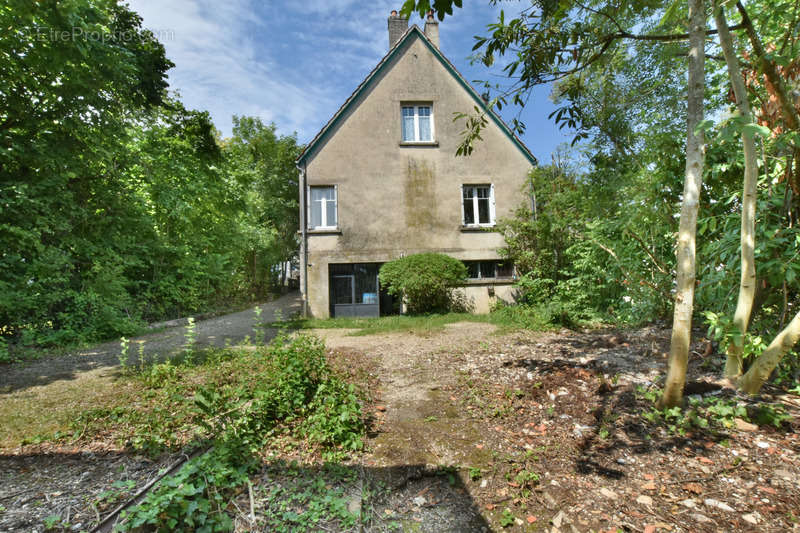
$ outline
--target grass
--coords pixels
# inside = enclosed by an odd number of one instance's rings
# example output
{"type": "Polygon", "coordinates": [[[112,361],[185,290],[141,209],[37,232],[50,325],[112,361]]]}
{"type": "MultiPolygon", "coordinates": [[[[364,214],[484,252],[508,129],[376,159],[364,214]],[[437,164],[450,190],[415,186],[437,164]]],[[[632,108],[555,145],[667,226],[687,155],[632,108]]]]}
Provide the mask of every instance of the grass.
{"type": "MultiPolygon", "coordinates": [[[[446,325],[461,322],[485,323],[498,326],[500,334],[517,329],[545,330],[552,328],[537,313],[521,312],[522,308],[504,307],[488,314],[454,313],[423,315],[396,315],[373,318],[348,318],[309,319],[298,318],[288,323],[292,329],[354,329],[351,335],[358,336],[399,332],[423,335],[442,330],[446,325]]],[[[272,328],[279,324],[271,324],[272,328]]]]}

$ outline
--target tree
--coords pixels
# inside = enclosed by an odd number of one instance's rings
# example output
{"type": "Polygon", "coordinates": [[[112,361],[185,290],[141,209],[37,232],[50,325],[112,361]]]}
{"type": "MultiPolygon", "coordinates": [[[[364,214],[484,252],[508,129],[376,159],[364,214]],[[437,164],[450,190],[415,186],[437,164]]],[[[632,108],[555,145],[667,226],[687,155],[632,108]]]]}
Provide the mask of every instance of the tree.
{"type": "Polygon", "coordinates": [[[118,274],[130,265],[129,259],[110,252],[108,245],[118,229],[130,226],[136,209],[125,201],[131,191],[120,181],[121,173],[116,155],[127,138],[126,124],[131,112],[156,108],[164,102],[167,70],[172,66],[161,45],[152,34],[141,27],[141,19],[128,8],[110,0],[96,1],[81,0],[32,2],[12,0],[0,6],[0,25],[7,30],[0,35],[0,188],[0,322],[5,326],[2,334],[18,338],[25,332],[34,336],[39,331],[60,331],[69,337],[91,316],[114,325],[112,329],[130,329],[130,319],[125,310],[130,301],[128,291],[118,274]]]}
{"type": "Polygon", "coordinates": [[[659,403],[660,407],[672,407],[682,403],[690,344],[696,269],[696,229],[704,162],[704,136],[701,126],[704,113],[704,102],[705,76],[704,72],[705,52],[705,6],[703,0],[689,0],[689,18],[690,38],[688,80],[688,96],[686,166],[684,191],[681,207],[677,249],[676,295],[667,374],[664,389],[659,403]]]}
{"type": "MultiPolygon", "coordinates": [[[[715,162],[708,171],[728,179],[741,164],[741,156],[727,147],[732,131],[745,137],[743,197],[721,205],[719,199],[728,197],[730,182],[713,181],[704,188],[719,195],[710,197],[715,215],[702,218],[702,229],[710,237],[722,237],[720,243],[706,237],[701,248],[728,246],[730,233],[720,233],[718,219],[727,232],[735,213],[725,205],[741,206],[741,225],[738,234],[739,294],[728,344],[727,376],[734,378],[741,374],[743,353],[758,354],[755,336],[751,342],[748,331],[756,316],[761,331],[775,330],[765,325],[776,305],[769,293],[776,283],[782,290],[781,328],[788,311],[793,310],[792,296],[798,295],[792,249],[777,250],[778,243],[793,243],[793,219],[800,190],[800,169],[796,133],[800,117],[786,87],[798,69],[796,28],[798,12],[791,2],[772,0],[749,5],[735,4],[742,23],[727,27],[722,10],[717,9],[717,29],[703,32],[707,35],[719,33],[724,59],[709,54],[714,61],[727,61],[731,83],[736,76],[731,32],[740,30],[750,48],[744,55],[746,96],[734,87],[740,117],[717,124],[712,121],[702,122],[702,130],[717,130],[713,148],[715,162]],[[755,237],[768,229],[757,225],[757,196],[755,150],[750,139],[755,131],[772,134],[770,143],[763,146],[765,172],[769,155],[776,163],[775,175],[783,168],[783,175],[765,186],[768,202],[777,203],[776,189],[787,191],[781,208],[786,214],[787,227],[778,227],[764,244],[755,249],[755,237]],[[744,108],[748,96],[761,104],[759,127],[749,123],[744,108]],[[759,252],[769,250],[770,256],[763,266],[764,278],[755,278],[755,264],[759,252]],[[755,13],[756,24],[750,19],[749,9],[755,13]]],[[[622,6],[605,2],[535,1],[516,18],[506,21],[502,14],[497,22],[489,26],[490,36],[475,38],[480,60],[490,66],[497,55],[515,52],[505,69],[512,85],[501,88],[490,104],[500,107],[509,101],[522,106],[532,85],[555,81],[555,99],[566,103],[553,114],[558,123],[577,130],[576,141],[591,138],[592,147],[609,146],[611,151],[596,155],[592,162],[608,157],[613,169],[629,154],[635,154],[637,141],[656,146],[642,133],[648,120],[610,120],[617,102],[604,99],[620,90],[619,77],[627,68],[614,61],[639,44],[662,43],[658,48],[650,48],[649,58],[663,58],[668,44],[682,42],[690,36],[680,27],[686,18],[679,3],[629,3],[622,6]],[[660,10],[660,22],[654,22],[653,12],[660,10]]],[[[779,345],[783,353],[789,352],[795,321],[791,322],[767,350],[771,357],[751,360],[749,372],[737,384],[752,391],[753,375],[765,375],[779,345]]],[[[737,265],[726,247],[723,264],[701,264],[705,278],[716,284],[714,306],[727,308],[727,292],[719,283],[727,283],[726,270],[737,265]]],[[[719,112],[726,109],[727,85],[719,70],[713,67],[708,72],[710,97],[704,104],[719,112]]],[[[457,3],[446,0],[408,2],[403,6],[406,12],[434,9],[442,19],[457,3]]],[[[665,403],[679,402],[684,357],[672,357],[669,398],[665,403]]],[[[673,352],[688,350],[688,329],[692,308],[678,313],[685,318],[673,336],[673,352]]],[[[469,154],[470,143],[479,136],[484,110],[478,110],[479,116],[469,117],[461,153],[469,154]]],[[[679,264],[678,306],[683,306],[693,290],[679,264]]],[[[680,255],[692,248],[686,233],[693,217],[683,211],[681,227],[680,255]]],[[[640,72],[629,82],[635,85],[647,78],[640,72]]],[[[713,292],[701,281],[704,297],[713,292]]],[[[619,105],[624,114],[632,107],[619,105]]],[[[518,132],[525,126],[515,122],[518,132]]]]}
{"type": "Polygon", "coordinates": [[[276,124],[265,125],[260,119],[252,117],[234,117],[233,136],[225,142],[226,170],[237,182],[244,201],[244,208],[240,214],[242,227],[247,235],[247,246],[244,264],[248,269],[251,288],[256,293],[264,292],[268,280],[282,287],[286,274],[284,264],[296,256],[298,247],[297,230],[299,224],[298,177],[294,162],[301,151],[295,135],[287,136],[278,135],[276,124]],[[272,270],[277,268],[280,279],[270,279],[272,270]]]}

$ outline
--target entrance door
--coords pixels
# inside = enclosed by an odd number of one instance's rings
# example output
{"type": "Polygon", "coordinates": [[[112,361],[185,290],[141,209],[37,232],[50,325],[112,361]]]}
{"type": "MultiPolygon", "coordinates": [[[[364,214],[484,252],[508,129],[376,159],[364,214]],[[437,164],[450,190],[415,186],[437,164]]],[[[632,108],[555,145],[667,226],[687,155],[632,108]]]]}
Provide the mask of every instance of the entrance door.
{"type": "Polygon", "coordinates": [[[370,264],[341,264],[329,265],[331,313],[333,317],[376,317],[380,315],[378,280],[378,264],[370,264]]]}

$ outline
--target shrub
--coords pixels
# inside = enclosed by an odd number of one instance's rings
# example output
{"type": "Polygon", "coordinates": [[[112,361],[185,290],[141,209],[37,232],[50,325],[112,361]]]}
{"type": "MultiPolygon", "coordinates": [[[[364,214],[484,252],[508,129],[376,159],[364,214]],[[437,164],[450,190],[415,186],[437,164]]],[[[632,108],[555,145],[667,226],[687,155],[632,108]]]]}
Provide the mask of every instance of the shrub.
{"type": "Polygon", "coordinates": [[[405,299],[409,313],[414,314],[449,311],[452,289],[466,280],[467,272],[465,265],[460,261],[443,254],[431,253],[410,255],[387,263],[381,267],[379,275],[381,284],[388,287],[388,293],[405,299]]]}

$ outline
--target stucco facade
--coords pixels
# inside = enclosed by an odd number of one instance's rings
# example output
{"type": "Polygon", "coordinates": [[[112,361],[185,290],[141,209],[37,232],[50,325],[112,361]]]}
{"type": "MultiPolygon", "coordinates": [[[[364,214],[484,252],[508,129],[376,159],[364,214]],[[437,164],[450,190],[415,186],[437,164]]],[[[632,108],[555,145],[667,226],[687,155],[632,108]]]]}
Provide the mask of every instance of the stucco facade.
{"type": "MultiPolygon", "coordinates": [[[[472,185],[491,186],[493,197],[493,221],[508,215],[520,204],[526,175],[536,160],[496,117],[492,117],[470,157],[455,156],[464,122],[453,122],[454,112],[470,112],[476,104],[476,95],[418,27],[412,26],[309,146],[297,162],[301,173],[301,286],[312,316],[329,317],[333,308],[331,301],[332,265],[379,264],[418,252],[441,252],[464,261],[495,260],[504,242],[500,234],[464,224],[462,187],[472,185]],[[420,104],[430,109],[431,139],[422,143],[403,142],[402,107],[420,104]],[[316,228],[311,224],[313,204],[309,191],[328,185],[335,191],[336,227],[316,228]]],[[[464,290],[477,312],[487,312],[494,298],[512,299],[512,280],[508,279],[471,280],[464,290]]]]}

